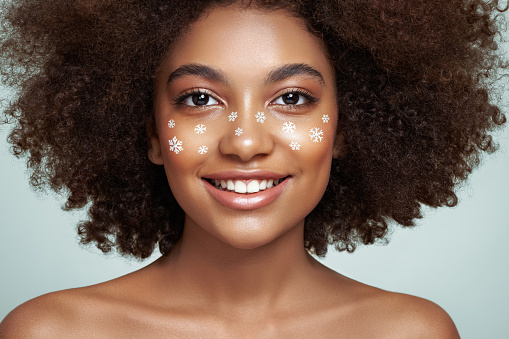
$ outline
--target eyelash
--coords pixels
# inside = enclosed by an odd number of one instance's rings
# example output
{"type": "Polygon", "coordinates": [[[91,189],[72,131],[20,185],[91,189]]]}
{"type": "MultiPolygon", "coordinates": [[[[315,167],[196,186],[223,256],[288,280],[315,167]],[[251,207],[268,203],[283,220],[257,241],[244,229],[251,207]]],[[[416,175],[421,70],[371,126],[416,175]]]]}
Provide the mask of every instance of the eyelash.
{"type": "MultiPolygon", "coordinates": [[[[184,105],[183,103],[185,100],[193,95],[207,95],[213,98],[219,102],[221,102],[220,100],[216,99],[215,98],[213,94],[208,91],[207,91],[200,89],[190,89],[172,100],[172,104],[175,105],[184,105]]],[[[192,106],[186,105],[192,108],[198,108],[202,106],[192,106]]]]}
{"type": "MultiPolygon", "coordinates": [[[[290,89],[292,88],[286,90],[271,101],[270,105],[275,105],[282,106],[293,109],[303,108],[308,106],[319,102],[319,99],[313,96],[307,91],[300,89],[290,89]],[[279,104],[271,104],[275,101],[283,96],[290,94],[296,94],[302,96],[309,101],[305,103],[296,105],[294,104],[285,104],[287,105],[279,104]]],[[[208,91],[200,89],[190,89],[172,100],[172,105],[184,105],[186,104],[182,103],[188,98],[194,95],[207,95],[213,98],[220,103],[221,101],[215,98],[213,94],[208,91]]],[[[199,106],[201,105],[193,106],[187,105],[191,108],[197,108],[206,107],[207,105],[199,106]]]]}
{"type": "Polygon", "coordinates": [[[291,109],[297,109],[307,107],[310,105],[315,104],[319,102],[319,99],[315,97],[309,92],[305,90],[301,89],[291,88],[286,90],[275,98],[275,99],[271,101],[271,106],[272,105],[277,105],[287,107],[291,109]],[[302,96],[309,101],[307,103],[295,105],[296,104],[284,104],[286,105],[278,104],[272,104],[272,102],[273,102],[282,97],[289,94],[296,94],[302,96]]]}

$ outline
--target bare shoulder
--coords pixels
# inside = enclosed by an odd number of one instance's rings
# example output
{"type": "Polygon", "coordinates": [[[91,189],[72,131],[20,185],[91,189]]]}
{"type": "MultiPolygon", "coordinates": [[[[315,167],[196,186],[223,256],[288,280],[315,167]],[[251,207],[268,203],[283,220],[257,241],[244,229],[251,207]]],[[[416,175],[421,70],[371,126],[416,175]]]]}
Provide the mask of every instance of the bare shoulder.
{"type": "Polygon", "coordinates": [[[423,338],[435,338],[439,339],[444,338],[459,338],[459,334],[453,321],[446,311],[436,304],[428,300],[410,295],[384,291],[376,302],[379,312],[385,313],[384,317],[388,328],[397,328],[402,337],[423,338]]]}
{"type": "Polygon", "coordinates": [[[319,276],[322,288],[318,291],[319,310],[320,319],[327,319],[321,328],[325,329],[323,337],[330,337],[331,333],[342,333],[344,338],[416,338],[457,339],[459,335],[455,325],[450,316],[438,305],[428,300],[405,294],[391,292],[361,283],[330,270],[319,276]]]}
{"type": "Polygon", "coordinates": [[[428,338],[445,339],[460,338],[455,325],[450,316],[438,305],[428,300],[421,298],[405,294],[390,292],[356,282],[351,303],[356,306],[351,308],[353,315],[358,319],[362,319],[363,333],[376,333],[378,337],[389,338],[428,338]]]}
{"type": "Polygon", "coordinates": [[[94,285],[50,293],[33,299],[17,307],[0,324],[0,338],[4,339],[17,338],[69,338],[122,337],[126,328],[149,330],[146,319],[152,308],[145,301],[149,299],[145,293],[151,289],[146,289],[140,279],[144,279],[144,275],[129,274],[112,280],[94,285]]]}
{"type": "Polygon", "coordinates": [[[0,338],[44,338],[67,337],[72,324],[76,323],[79,318],[78,310],[79,310],[80,299],[79,294],[72,290],[51,293],[38,297],[26,302],[18,307],[8,314],[6,318],[0,323],[0,338]]]}

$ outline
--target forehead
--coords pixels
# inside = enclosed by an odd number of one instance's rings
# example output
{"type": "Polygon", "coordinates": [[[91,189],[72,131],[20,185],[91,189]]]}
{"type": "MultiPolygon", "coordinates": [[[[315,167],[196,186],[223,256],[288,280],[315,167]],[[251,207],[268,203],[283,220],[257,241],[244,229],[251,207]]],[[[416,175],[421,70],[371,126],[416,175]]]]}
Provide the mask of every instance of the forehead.
{"type": "Polygon", "coordinates": [[[260,75],[260,71],[272,69],[283,64],[296,63],[304,63],[312,65],[320,71],[326,73],[331,71],[328,60],[323,50],[321,41],[307,30],[304,23],[290,14],[283,11],[269,11],[253,9],[244,9],[234,6],[224,8],[215,8],[191,25],[190,28],[174,46],[170,55],[163,63],[166,69],[173,70],[184,64],[194,63],[205,64],[222,69],[231,76],[237,73],[244,78],[260,75]]]}

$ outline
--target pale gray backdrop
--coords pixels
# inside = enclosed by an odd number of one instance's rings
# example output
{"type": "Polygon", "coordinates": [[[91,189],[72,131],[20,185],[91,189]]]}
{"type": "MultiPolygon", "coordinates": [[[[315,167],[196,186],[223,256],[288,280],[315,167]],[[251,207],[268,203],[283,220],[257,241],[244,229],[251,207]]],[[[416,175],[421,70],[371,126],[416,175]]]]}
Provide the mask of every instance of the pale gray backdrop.
{"type": "MultiPolygon", "coordinates": [[[[508,289],[509,273],[509,223],[506,219],[509,208],[509,127],[497,135],[502,147],[495,155],[485,157],[485,161],[459,193],[460,202],[458,207],[427,211],[426,216],[415,229],[396,228],[389,246],[360,247],[354,254],[330,252],[324,263],[335,270],[352,278],[384,289],[412,294],[432,300],[444,308],[454,320],[463,338],[509,338],[509,293],[508,289]]],[[[114,255],[104,256],[97,249],[79,246],[74,226],[83,214],[63,212],[60,207],[64,200],[53,195],[37,195],[29,188],[24,163],[8,153],[6,126],[0,126],[0,319],[4,318],[12,308],[36,296],[53,291],[93,284],[114,278],[140,268],[155,259],[157,255],[144,262],[130,261],[114,255]]],[[[5,90],[0,93],[3,98],[7,95],[5,90]]]]}

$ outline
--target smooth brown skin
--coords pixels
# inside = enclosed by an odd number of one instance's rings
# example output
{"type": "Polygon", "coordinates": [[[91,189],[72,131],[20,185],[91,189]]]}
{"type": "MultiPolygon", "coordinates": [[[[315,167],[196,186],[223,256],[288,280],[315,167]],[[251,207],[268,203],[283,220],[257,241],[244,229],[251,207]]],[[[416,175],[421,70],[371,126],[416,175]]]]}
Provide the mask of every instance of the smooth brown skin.
{"type": "Polygon", "coordinates": [[[384,291],[349,279],[325,267],[308,254],[303,247],[304,217],[319,200],[329,174],[320,168],[329,164],[333,153],[333,137],[314,147],[313,152],[291,152],[282,136],[252,124],[252,113],[262,109],[275,119],[283,114],[292,119],[318,119],[323,112],[334,112],[334,75],[316,37],[309,34],[298,20],[280,12],[260,12],[229,7],[215,10],[194,24],[162,66],[156,82],[156,120],[158,135],[153,137],[149,157],[155,163],[163,163],[168,173],[182,177],[181,182],[169,178],[171,187],[187,214],[184,234],[176,249],[171,254],[138,271],[111,281],[92,286],[48,294],[29,301],[11,312],[0,325],[0,338],[334,338],[459,338],[458,332],[448,315],[438,306],[421,298],[384,291]],[[182,162],[167,150],[166,127],[168,116],[194,120],[186,114],[190,108],[167,104],[174,96],[190,87],[208,88],[222,102],[218,106],[202,108],[206,113],[237,111],[248,132],[236,143],[221,146],[223,139],[231,136],[232,131],[215,131],[209,140],[219,142],[203,159],[188,152],[182,162]],[[277,199],[274,206],[246,213],[227,209],[210,200],[211,207],[197,202],[204,197],[199,175],[207,170],[260,168],[293,173],[292,179],[284,194],[277,199]],[[309,89],[321,102],[303,109],[303,116],[291,118],[290,110],[272,104],[282,90],[289,87],[309,89]],[[320,71],[326,81],[323,86],[305,76],[295,76],[276,84],[264,85],[268,70],[290,62],[306,63],[320,71]],[[229,86],[195,76],[186,76],[167,86],[168,75],[178,66],[196,62],[220,69],[232,80],[229,86]]]}

